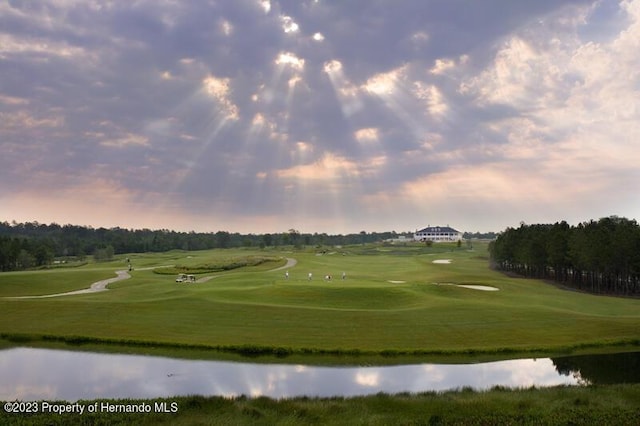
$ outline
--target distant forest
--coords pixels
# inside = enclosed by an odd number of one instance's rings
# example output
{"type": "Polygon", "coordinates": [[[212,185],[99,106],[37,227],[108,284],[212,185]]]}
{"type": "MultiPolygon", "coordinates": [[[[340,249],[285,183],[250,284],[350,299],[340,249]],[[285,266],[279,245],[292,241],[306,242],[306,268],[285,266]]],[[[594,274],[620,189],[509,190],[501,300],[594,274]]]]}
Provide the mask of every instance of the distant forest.
{"type": "Polygon", "coordinates": [[[72,225],[42,224],[37,222],[17,223],[0,222],[0,271],[20,270],[51,265],[55,259],[64,259],[83,260],[89,255],[94,256],[96,260],[110,260],[115,254],[153,252],[162,252],[176,249],[185,250],[200,250],[218,248],[296,246],[330,246],[368,243],[397,238],[401,235],[413,237],[412,233],[399,234],[395,232],[369,233],[363,231],[357,234],[337,235],[301,233],[293,228],[283,233],[263,234],[243,234],[220,231],[213,233],[179,232],[165,229],[159,230],[142,229],[134,230],[119,228],[96,228],[72,225]]]}
{"type": "Polygon", "coordinates": [[[521,224],[519,228],[506,228],[489,247],[492,263],[497,269],[527,277],[551,280],[562,285],[591,293],[640,296],[640,227],[636,221],[614,216],[596,221],[592,220],[575,226],[569,226],[566,222],[532,225],[521,224]]]}
{"type": "MultiPolygon", "coordinates": [[[[594,293],[640,296],[640,227],[635,220],[612,216],[571,226],[564,221],[551,224],[522,225],[518,228],[508,228],[500,233],[465,233],[464,238],[492,239],[489,248],[492,266],[500,270],[525,277],[551,280],[569,287],[594,293]]],[[[56,260],[83,260],[90,254],[96,261],[109,260],[117,254],[222,248],[254,247],[258,248],[288,246],[300,248],[306,246],[330,246],[372,243],[403,237],[410,239],[414,233],[378,232],[337,235],[301,233],[293,228],[281,233],[263,234],[242,234],[223,231],[204,233],[143,229],[137,230],[118,228],[96,228],[72,225],[44,224],[36,222],[18,223],[0,222],[0,272],[50,266],[56,260]]]]}

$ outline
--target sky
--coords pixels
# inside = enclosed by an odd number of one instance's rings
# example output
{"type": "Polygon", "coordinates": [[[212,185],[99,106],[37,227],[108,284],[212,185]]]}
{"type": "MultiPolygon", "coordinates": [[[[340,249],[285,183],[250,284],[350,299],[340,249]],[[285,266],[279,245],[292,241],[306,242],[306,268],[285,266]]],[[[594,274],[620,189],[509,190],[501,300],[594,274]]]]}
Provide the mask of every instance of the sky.
{"type": "Polygon", "coordinates": [[[273,233],[293,229],[311,233],[404,232],[437,225],[449,225],[463,232],[498,231],[521,223],[552,223],[563,220],[573,224],[612,215],[640,220],[640,0],[349,0],[224,0],[196,1],[0,0],[0,221],[12,221],[207,232],[273,233]]]}

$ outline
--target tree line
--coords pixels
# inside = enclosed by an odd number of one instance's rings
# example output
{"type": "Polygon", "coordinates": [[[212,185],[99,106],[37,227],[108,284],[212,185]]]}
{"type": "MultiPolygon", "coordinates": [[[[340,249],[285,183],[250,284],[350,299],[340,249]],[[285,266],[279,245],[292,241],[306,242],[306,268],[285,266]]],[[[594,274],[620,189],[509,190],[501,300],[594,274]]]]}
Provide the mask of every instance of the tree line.
{"type": "Polygon", "coordinates": [[[508,228],[498,236],[496,240],[490,243],[489,248],[492,265],[498,269],[527,277],[551,280],[569,287],[598,294],[627,295],[640,295],[640,228],[636,220],[612,216],[570,226],[564,221],[553,224],[541,224],[531,225],[521,224],[519,228],[508,228]]]}
{"type": "Polygon", "coordinates": [[[97,260],[108,260],[117,254],[152,252],[162,252],[176,249],[183,250],[201,250],[219,248],[293,246],[299,248],[306,246],[330,246],[367,243],[398,237],[396,231],[348,234],[329,235],[325,233],[302,233],[294,229],[279,233],[253,234],[244,234],[221,231],[205,233],[199,232],[182,232],[165,229],[155,230],[146,229],[100,228],[73,225],[43,224],[36,222],[16,223],[0,222],[0,271],[18,270],[50,265],[55,259],[68,258],[82,260],[91,255],[97,260]]]}

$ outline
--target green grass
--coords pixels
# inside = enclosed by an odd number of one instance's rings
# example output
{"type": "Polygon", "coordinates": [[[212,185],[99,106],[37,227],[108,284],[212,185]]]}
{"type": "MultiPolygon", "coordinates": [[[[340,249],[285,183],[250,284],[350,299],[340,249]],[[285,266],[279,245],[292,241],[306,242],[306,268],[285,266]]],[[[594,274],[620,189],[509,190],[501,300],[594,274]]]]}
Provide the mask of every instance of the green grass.
{"type": "MultiPolygon", "coordinates": [[[[257,398],[185,397],[151,400],[111,400],[110,404],[132,405],[151,404],[150,414],[99,413],[93,414],[85,412],[81,417],[77,414],[9,414],[0,409],[0,423],[16,425],[61,425],[91,424],[128,425],[299,425],[379,425],[402,424],[453,425],[640,425],[640,384],[583,387],[561,387],[538,389],[505,390],[499,388],[484,392],[475,392],[467,389],[439,393],[433,392],[420,394],[378,395],[349,398],[298,398],[278,400],[263,397],[257,398]],[[175,413],[154,413],[155,402],[165,402],[176,409],[175,413]]],[[[79,401],[85,406],[101,401],[79,401]]]]}
{"type": "Polygon", "coordinates": [[[507,353],[533,351],[559,351],[624,343],[637,345],[640,340],[640,300],[597,296],[562,290],[540,281],[511,278],[488,268],[486,247],[476,244],[475,251],[437,244],[433,247],[368,245],[326,249],[324,255],[313,249],[289,251],[239,249],[128,255],[134,267],[131,279],[112,284],[107,292],[46,299],[7,300],[1,297],[54,293],[89,287],[92,282],[115,275],[113,271],[127,267],[123,256],[110,263],[49,271],[0,274],[0,334],[7,336],[54,336],[91,341],[132,342],[205,348],[282,348],[289,354],[314,352],[424,354],[507,353]],[[198,274],[198,278],[214,276],[212,280],[197,284],[177,284],[174,275],[162,275],[146,268],[172,265],[199,266],[253,256],[281,260],[229,271],[198,274]],[[485,292],[434,283],[480,284],[500,288],[498,292],[485,292]],[[285,279],[284,270],[270,272],[271,268],[284,265],[286,256],[299,262],[289,269],[290,279],[285,279]],[[452,259],[451,264],[433,264],[435,259],[452,259]],[[322,279],[327,273],[334,277],[329,283],[322,279]],[[308,272],[313,272],[313,281],[306,280],[308,272]],[[340,279],[343,270],[348,275],[346,280],[340,279]]]}
{"type": "Polygon", "coordinates": [[[282,266],[286,263],[284,259],[276,257],[252,256],[244,256],[240,257],[234,257],[218,259],[214,262],[210,262],[202,264],[195,264],[191,261],[184,264],[178,264],[174,266],[153,269],[155,273],[168,275],[187,274],[204,274],[222,272],[242,268],[253,268],[253,270],[267,270],[276,268],[282,266]]]}
{"type": "Polygon", "coordinates": [[[89,287],[91,283],[105,279],[114,277],[113,268],[99,268],[92,269],[86,268],[69,269],[57,268],[53,270],[45,270],[18,272],[10,272],[0,273],[0,291],[3,296],[21,296],[38,295],[71,291],[89,287]]]}

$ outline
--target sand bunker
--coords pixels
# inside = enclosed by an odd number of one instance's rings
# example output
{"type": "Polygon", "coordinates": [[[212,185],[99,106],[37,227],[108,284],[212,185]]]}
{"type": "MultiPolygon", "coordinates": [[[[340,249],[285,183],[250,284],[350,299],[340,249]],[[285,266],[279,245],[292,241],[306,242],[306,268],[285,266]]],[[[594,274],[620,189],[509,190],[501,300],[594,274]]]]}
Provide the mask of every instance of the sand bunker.
{"type": "Polygon", "coordinates": [[[476,290],[485,291],[498,291],[499,289],[495,287],[480,285],[457,285],[458,287],[462,287],[476,290]]]}
{"type": "Polygon", "coordinates": [[[433,283],[436,285],[446,285],[458,287],[462,287],[475,290],[484,291],[499,291],[499,288],[494,287],[490,286],[481,285],[467,284],[444,283],[433,283]]]}
{"type": "Polygon", "coordinates": [[[406,283],[406,281],[392,280],[388,280],[389,283],[397,284],[406,283]]]}
{"type": "Polygon", "coordinates": [[[437,264],[449,264],[453,261],[450,259],[438,259],[433,261],[432,262],[432,263],[437,264]]]}

